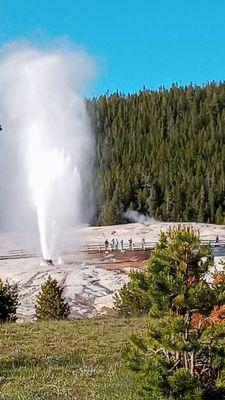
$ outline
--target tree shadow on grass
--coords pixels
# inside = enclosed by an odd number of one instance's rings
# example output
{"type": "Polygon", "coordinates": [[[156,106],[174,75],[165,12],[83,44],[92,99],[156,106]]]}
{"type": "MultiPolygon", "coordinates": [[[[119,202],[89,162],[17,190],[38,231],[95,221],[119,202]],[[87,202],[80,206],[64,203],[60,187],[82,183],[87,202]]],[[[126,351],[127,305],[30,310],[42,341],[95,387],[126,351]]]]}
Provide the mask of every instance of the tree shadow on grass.
{"type": "Polygon", "coordinates": [[[0,369],[8,371],[23,368],[42,367],[51,366],[63,366],[61,367],[70,366],[82,366],[83,362],[82,356],[77,352],[73,352],[75,353],[70,353],[66,355],[60,356],[62,355],[53,355],[49,354],[43,355],[39,357],[31,357],[27,355],[20,355],[8,360],[4,360],[0,361],[0,369]]]}

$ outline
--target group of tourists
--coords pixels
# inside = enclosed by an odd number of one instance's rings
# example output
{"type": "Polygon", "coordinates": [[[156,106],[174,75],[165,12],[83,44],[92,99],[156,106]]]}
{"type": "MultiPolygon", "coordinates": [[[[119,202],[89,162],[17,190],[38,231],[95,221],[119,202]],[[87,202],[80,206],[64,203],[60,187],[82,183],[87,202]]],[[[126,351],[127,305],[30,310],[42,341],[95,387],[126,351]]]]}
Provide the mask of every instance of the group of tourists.
{"type": "MultiPolygon", "coordinates": [[[[110,242],[107,238],[104,243],[105,247],[105,251],[111,251],[115,250],[119,251],[128,250],[134,251],[136,249],[140,250],[144,250],[149,249],[149,242],[147,248],[145,238],[142,238],[141,242],[141,246],[140,247],[140,242],[134,245],[133,239],[131,237],[128,241],[128,243],[122,239],[113,238],[110,242]]],[[[215,239],[210,241],[208,241],[214,245],[219,246],[221,243],[220,239],[218,235],[216,235],[215,239]]]]}
{"type": "MultiPolygon", "coordinates": [[[[124,250],[124,240],[122,239],[118,240],[117,238],[115,239],[113,238],[109,244],[109,242],[107,238],[105,241],[105,250],[124,250]]],[[[128,241],[128,246],[128,250],[134,250],[134,246],[132,238],[131,237],[128,241]]],[[[145,250],[145,239],[143,238],[141,242],[142,251],[143,250],[145,250]]],[[[126,249],[127,249],[127,248],[125,245],[126,249]]]]}

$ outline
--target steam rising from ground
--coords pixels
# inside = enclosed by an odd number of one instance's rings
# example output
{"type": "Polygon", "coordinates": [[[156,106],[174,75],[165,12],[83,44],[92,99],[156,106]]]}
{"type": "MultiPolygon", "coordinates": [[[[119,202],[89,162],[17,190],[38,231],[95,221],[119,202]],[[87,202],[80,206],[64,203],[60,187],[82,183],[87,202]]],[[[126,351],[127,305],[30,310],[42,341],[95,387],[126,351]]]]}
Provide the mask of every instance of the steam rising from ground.
{"type": "Polygon", "coordinates": [[[134,210],[127,210],[124,215],[125,218],[132,222],[137,222],[143,224],[149,225],[152,224],[156,224],[158,221],[153,218],[150,217],[146,215],[140,213],[134,210]]]}
{"type": "Polygon", "coordinates": [[[78,224],[89,217],[85,211],[90,209],[90,179],[93,157],[93,141],[86,112],[85,102],[80,95],[85,85],[94,73],[94,65],[87,55],[70,51],[45,51],[28,46],[14,45],[3,48],[0,61],[0,122],[3,126],[3,130],[0,136],[0,213],[1,229],[22,230],[25,226],[27,230],[35,226],[35,212],[37,216],[41,245],[44,259],[51,259],[57,232],[62,232],[64,228],[78,224]]]}

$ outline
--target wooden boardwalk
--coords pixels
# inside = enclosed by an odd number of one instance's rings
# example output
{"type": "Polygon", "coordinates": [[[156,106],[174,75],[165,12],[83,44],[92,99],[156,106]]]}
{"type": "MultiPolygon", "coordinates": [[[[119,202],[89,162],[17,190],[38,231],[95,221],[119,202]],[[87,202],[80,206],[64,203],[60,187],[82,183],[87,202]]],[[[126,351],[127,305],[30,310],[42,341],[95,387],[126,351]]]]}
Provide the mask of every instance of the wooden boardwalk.
{"type": "MultiPolygon", "coordinates": [[[[118,246],[110,244],[106,247],[104,243],[102,244],[90,244],[86,246],[86,249],[88,253],[97,253],[117,251],[137,251],[154,250],[157,244],[157,241],[153,241],[151,242],[149,241],[144,244],[141,242],[133,242],[131,246],[127,243],[123,244],[122,248],[120,244],[118,246]]],[[[213,248],[225,248],[225,240],[219,240],[219,242],[215,240],[201,240],[201,245],[204,246],[210,246],[213,248]]]]}
{"type": "MultiPolygon", "coordinates": [[[[146,241],[144,245],[142,242],[133,242],[131,246],[127,243],[124,243],[122,250],[120,243],[117,247],[110,244],[106,247],[104,243],[100,244],[99,243],[95,243],[84,245],[77,249],[72,250],[66,249],[60,251],[61,256],[74,256],[79,253],[103,253],[107,252],[136,251],[152,251],[156,247],[157,241],[146,241]]],[[[27,258],[42,258],[41,251],[37,251],[36,249],[29,249],[25,250],[21,249],[11,250],[7,251],[2,254],[0,252],[0,260],[5,260],[27,258]]],[[[202,246],[210,246],[214,249],[225,249],[225,240],[219,240],[219,243],[215,240],[202,240],[201,243],[202,246]]]]}

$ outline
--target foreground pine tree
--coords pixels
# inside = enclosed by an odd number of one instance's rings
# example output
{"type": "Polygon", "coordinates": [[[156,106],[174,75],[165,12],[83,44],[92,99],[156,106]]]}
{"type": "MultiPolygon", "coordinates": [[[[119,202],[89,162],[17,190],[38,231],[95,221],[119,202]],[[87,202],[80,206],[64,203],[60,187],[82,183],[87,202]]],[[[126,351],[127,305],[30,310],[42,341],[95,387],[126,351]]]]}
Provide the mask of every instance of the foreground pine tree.
{"type": "Polygon", "coordinates": [[[120,290],[115,294],[114,299],[114,307],[116,311],[119,315],[128,316],[139,316],[142,314],[148,314],[150,307],[150,301],[148,293],[148,277],[146,273],[142,271],[137,271],[133,270],[129,272],[130,281],[122,286],[120,290]]]}
{"type": "Polygon", "coordinates": [[[0,322],[12,322],[16,321],[16,313],[18,305],[18,290],[16,285],[11,285],[7,282],[5,283],[4,284],[0,278],[0,322]]]}
{"type": "Polygon", "coordinates": [[[192,400],[225,399],[225,326],[224,322],[225,314],[224,306],[225,302],[225,272],[223,271],[212,276],[209,271],[213,261],[210,248],[201,247],[198,235],[191,229],[179,227],[161,235],[160,241],[150,259],[149,266],[146,276],[148,283],[147,291],[150,303],[150,320],[147,333],[147,340],[132,336],[124,351],[124,355],[128,365],[139,374],[141,387],[140,391],[142,399],[155,400],[177,399],[192,400]]]}
{"type": "Polygon", "coordinates": [[[63,288],[58,284],[57,280],[49,276],[46,282],[41,286],[41,290],[37,297],[36,312],[36,316],[38,320],[54,320],[66,319],[69,314],[69,305],[65,301],[63,297],[63,288]]]}

